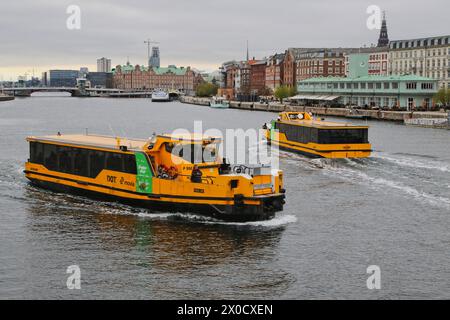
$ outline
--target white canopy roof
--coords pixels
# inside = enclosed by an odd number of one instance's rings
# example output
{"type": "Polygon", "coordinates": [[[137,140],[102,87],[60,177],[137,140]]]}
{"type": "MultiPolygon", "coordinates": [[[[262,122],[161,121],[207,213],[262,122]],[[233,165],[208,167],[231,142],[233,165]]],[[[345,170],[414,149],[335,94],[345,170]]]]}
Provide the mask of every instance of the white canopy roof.
{"type": "Polygon", "coordinates": [[[340,97],[341,96],[331,95],[298,95],[288,98],[291,100],[318,100],[331,101],[336,99],[340,97]]]}

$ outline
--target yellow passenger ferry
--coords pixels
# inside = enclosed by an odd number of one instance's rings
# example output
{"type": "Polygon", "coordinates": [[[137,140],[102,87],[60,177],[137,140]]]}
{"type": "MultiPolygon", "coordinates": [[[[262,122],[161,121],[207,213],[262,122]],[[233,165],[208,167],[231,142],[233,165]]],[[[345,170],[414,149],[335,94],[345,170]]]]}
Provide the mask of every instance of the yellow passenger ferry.
{"type": "Polygon", "coordinates": [[[243,172],[236,170],[219,157],[218,150],[221,139],[212,137],[193,135],[155,135],[147,140],[127,139],[96,135],[58,135],[26,138],[30,145],[30,157],[25,166],[26,177],[35,185],[59,192],[67,192],[97,198],[101,200],[115,201],[147,208],[155,211],[200,213],[226,221],[245,221],[272,219],[276,211],[282,211],[285,198],[281,171],[262,166],[248,169],[243,172]]]}
{"type": "Polygon", "coordinates": [[[368,140],[368,126],[357,126],[344,123],[324,121],[320,119],[314,119],[308,112],[283,112],[279,114],[278,119],[264,125],[265,135],[268,142],[278,145],[280,149],[294,152],[317,158],[360,158],[369,157],[371,153],[371,145],[368,140]]]}

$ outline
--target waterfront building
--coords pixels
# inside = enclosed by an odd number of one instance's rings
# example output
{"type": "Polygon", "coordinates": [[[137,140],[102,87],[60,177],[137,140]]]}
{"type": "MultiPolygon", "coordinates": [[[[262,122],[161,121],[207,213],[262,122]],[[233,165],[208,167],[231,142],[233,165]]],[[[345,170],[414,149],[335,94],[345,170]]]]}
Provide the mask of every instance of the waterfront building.
{"type": "Polygon", "coordinates": [[[234,98],[234,91],[236,75],[238,68],[237,66],[238,62],[233,60],[234,61],[224,62],[220,68],[220,70],[222,74],[223,81],[223,85],[219,88],[218,93],[218,95],[230,100],[234,98]]]}
{"type": "Polygon", "coordinates": [[[87,80],[89,80],[91,87],[100,88],[112,88],[113,82],[113,74],[110,72],[89,72],[86,77],[87,80]]]}
{"type": "Polygon", "coordinates": [[[99,59],[97,59],[97,72],[101,72],[105,73],[107,72],[111,72],[111,60],[107,58],[103,57],[99,59]]]}
{"type": "Polygon", "coordinates": [[[346,106],[392,108],[397,109],[412,110],[418,108],[428,109],[434,105],[432,99],[437,90],[437,80],[429,78],[413,75],[401,75],[399,76],[371,76],[349,77],[319,77],[303,80],[298,82],[298,95],[294,97],[297,100],[301,100],[306,103],[317,103],[325,105],[346,106]]]}
{"type": "Polygon", "coordinates": [[[437,79],[439,82],[439,87],[445,87],[450,88],[450,35],[433,37],[391,41],[389,45],[389,75],[398,75],[409,74],[437,79]]]}
{"type": "Polygon", "coordinates": [[[220,95],[241,100],[248,100],[251,94],[251,66],[258,61],[254,60],[242,61],[230,61],[223,64],[221,69],[224,76],[224,81],[225,87],[220,90],[220,95]]]}
{"type": "Polygon", "coordinates": [[[152,47],[152,52],[149,61],[149,67],[154,67],[159,68],[160,66],[160,54],[159,47],[155,46],[156,47],[152,47]]]}
{"type": "Polygon", "coordinates": [[[237,82],[240,84],[236,84],[236,92],[238,96],[246,96],[250,95],[250,81],[251,77],[250,73],[251,69],[251,62],[249,61],[243,61],[239,63],[238,74],[237,82]]]}
{"type": "Polygon", "coordinates": [[[43,86],[47,86],[48,84],[48,73],[46,72],[42,72],[41,79],[41,85],[43,86]]]}
{"type": "Polygon", "coordinates": [[[77,70],[49,70],[47,74],[48,78],[48,82],[49,86],[54,87],[75,87],[77,83],[77,79],[79,76],[79,71],[77,70]]]}
{"type": "Polygon", "coordinates": [[[345,76],[345,54],[356,53],[360,50],[357,48],[313,48],[311,49],[303,50],[298,53],[296,76],[296,80],[299,81],[310,78],[317,77],[338,77],[345,76]]]}
{"type": "Polygon", "coordinates": [[[266,67],[267,63],[266,60],[261,60],[259,61],[254,61],[250,66],[250,94],[254,96],[258,96],[262,92],[263,92],[266,87],[266,81],[265,83],[266,75],[266,67]]]}
{"type": "Polygon", "coordinates": [[[242,63],[234,60],[233,61],[225,62],[220,69],[222,73],[223,79],[223,86],[219,90],[218,95],[230,100],[231,99],[235,99],[237,95],[241,88],[241,73],[240,69],[242,63]]]}
{"type": "Polygon", "coordinates": [[[277,88],[283,84],[283,63],[285,56],[284,52],[283,54],[277,54],[273,55],[268,58],[266,66],[265,79],[265,86],[273,91],[277,88]]]}
{"type": "Polygon", "coordinates": [[[283,83],[285,86],[292,87],[296,85],[297,79],[297,73],[298,63],[301,57],[301,53],[309,51],[320,50],[316,48],[288,48],[285,52],[285,56],[283,62],[283,83]]]}
{"type": "Polygon", "coordinates": [[[371,75],[384,76],[388,75],[388,58],[389,56],[388,47],[372,47],[368,48],[360,48],[357,53],[353,52],[353,53],[344,54],[345,64],[345,76],[353,77],[356,75],[350,75],[350,66],[352,63],[352,61],[356,61],[359,66],[366,69],[365,75],[371,75]]]}
{"type": "Polygon", "coordinates": [[[152,90],[159,89],[168,91],[175,90],[188,95],[194,95],[197,87],[200,83],[204,81],[201,75],[195,72],[189,67],[177,67],[173,65],[169,65],[168,67],[152,67],[150,68],[138,65],[134,66],[128,63],[122,66],[118,65],[113,71],[113,84],[114,88],[132,90],[152,90]]]}

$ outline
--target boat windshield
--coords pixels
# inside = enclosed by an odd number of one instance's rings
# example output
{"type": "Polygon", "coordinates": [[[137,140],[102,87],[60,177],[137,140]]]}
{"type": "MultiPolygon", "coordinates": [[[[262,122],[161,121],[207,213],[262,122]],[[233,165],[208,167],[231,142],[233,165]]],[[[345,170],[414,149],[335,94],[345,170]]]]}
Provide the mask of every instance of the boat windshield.
{"type": "Polygon", "coordinates": [[[217,162],[218,160],[218,154],[220,143],[216,143],[204,144],[194,144],[196,143],[188,144],[178,144],[172,145],[166,144],[166,150],[176,157],[180,157],[189,162],[195,164],[217,162]]]}
{"type": "Polygon", "coordinates": [[[296,113],[292,114],[289,114],[289,119],[292,120],[300,120],[304,119],[304,115],[301,113],[296,113]]]}

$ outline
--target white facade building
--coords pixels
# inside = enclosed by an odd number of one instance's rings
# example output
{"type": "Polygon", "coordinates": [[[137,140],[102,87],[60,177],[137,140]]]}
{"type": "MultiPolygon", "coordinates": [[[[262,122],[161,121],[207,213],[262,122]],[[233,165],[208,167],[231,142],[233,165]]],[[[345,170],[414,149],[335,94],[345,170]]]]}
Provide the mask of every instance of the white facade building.
{"type": "Polygon", "coordinates": [[[450,88],[450,35],[445,36],[405,40],[391,41],[389,47],[389,75],[399,75],[410,74],[437,79],[440,87],[445,87],[450,88]]]}

